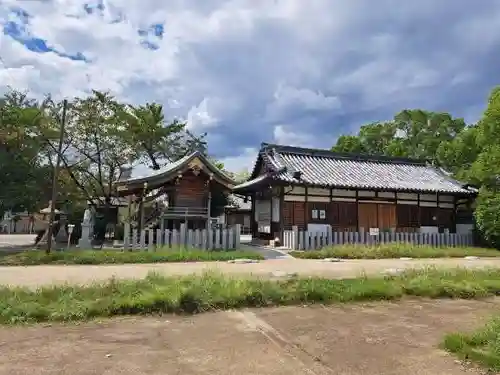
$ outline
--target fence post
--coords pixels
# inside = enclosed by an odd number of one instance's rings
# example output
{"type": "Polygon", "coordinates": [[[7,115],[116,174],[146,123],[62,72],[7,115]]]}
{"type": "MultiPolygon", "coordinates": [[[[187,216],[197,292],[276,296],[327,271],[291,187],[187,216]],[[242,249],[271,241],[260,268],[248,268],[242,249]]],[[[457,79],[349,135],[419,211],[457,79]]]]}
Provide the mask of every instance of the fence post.
{"type": "Polygon", "coordinates": [[[131,249],[134,250],[135,250],[136,247],[138,242],[137,235],[138,235],[138,231],[137,229],[133,229],[132,232],[132,242],[131,249]]]}
{"type": "Polygon", "coordinates": [[[235,238],[234,245],[235,249],[238,250],[240,246],[240,240],[241,228],[241,224],[236,224],[235,226],[235,230],[234,234],[235,238]]]}
{"type": "Polygon", "coordinates": [[[186,225],[185,223],[181,223],[180,228],[180,236],[179,245],[182,249],[182,247],[186,247],[186,225]]]}
{"type": "Polygon", "coordinates": [[[299,250],[299,231],[298,226],[293,226],[292,228],[292,232],[291,247],[293,250],[299,250]]]}
{"type": "Polygon", "coordinates": [[[125,223],[124,226],[124,249],[127,250],[129,249],[130,245],[130,223],[125,223]]]}
{"type": "Polygon", "coordinates": [[[228,248],[227,238],[228,236],[228,230],[224,228],[222,231],[222,249],[225,250],[228,248]]]}
{"type": "Polygon", "coordinates": [[[156,232],[156,247],[157,249],[162,247],[162,232],[164,232],[160,229],[157,229],[156,232]]]}
{"type": "Polygon", "coordinates": [[[189,229],[187,231],[187,235],[186,248],[190,248],[194,247],[193,244],[194,246],[193,230],[189,229]]]}
{"type": "Polygon", "coordinates": [[[144,250],[146,246],[145,247],[146,230],[144,229],[142,229],[140,233],[140,250],[144,250]]]}
{"type": "Polygon", "coordinates": [[[154,251],[154,234],[155,234],[153,229],[151,227],[148,231],[148,250],[150,251],[154,251]]]}

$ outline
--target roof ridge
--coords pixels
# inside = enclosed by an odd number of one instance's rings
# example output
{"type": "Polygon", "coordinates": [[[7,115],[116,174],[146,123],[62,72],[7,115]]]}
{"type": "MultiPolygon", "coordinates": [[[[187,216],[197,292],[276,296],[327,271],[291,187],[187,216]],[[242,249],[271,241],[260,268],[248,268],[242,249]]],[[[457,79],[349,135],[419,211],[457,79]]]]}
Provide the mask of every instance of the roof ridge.
{"type": "Polygon", "coordinates": [[[399,157],[394,157],[382,155],[347,153],[335,152],[330,150],[309,148],[266,143],[262,143],[261,147],[261,151],[266,152],[264,151],[272,149],[279,153],[286,153],[310,156],[313,157],[320,157],[340,159],[353,160],[371,162],[378,162],[396,164],[403,164],[426,165],[430,162],[427,160],[399,157]]]}

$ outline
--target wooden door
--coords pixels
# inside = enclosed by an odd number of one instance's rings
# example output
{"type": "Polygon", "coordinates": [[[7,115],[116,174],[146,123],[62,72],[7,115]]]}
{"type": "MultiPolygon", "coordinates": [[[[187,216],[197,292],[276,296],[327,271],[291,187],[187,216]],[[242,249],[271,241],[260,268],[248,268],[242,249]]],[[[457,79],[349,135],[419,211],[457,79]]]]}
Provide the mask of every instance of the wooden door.
{"type": "Polygon", "coordinates": [[[378,227],[382,230],[394,228],[397,226],[396,205],[386,204],[378,204],[378,227]]]}
{"type": "Polygon", "coordinates": [[[376,203],[360,203],[358,207],[358,227],[363,229],[365,231],[369,231],[370,228],[378,228],[378,224],[377,205],[376,203]]]}

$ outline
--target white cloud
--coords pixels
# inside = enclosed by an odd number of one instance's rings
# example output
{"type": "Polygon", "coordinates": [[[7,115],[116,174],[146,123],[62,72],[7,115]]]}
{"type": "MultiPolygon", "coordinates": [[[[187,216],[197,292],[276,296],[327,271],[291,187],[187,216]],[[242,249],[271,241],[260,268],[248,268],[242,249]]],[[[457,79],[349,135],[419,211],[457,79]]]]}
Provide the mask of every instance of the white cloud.
{"type": "Polygon", "coordinates": [[[237,173],[245,170],[251,172],[256,161],[259,150],[258,148],[244,148],[238,156],[222,158],[221,161],[224,165],[224,166],[228,171],[237,173]]]}
{"type": "Polygon", "coordinates": [[[314,137],[311,133],[297,132],[292,131],[289,127],[282,125],[278,125],[274,127],[273,137],[274,135],[274,141],[278,144],[295,146],[300,147],[314,147],[315,141],[314,137]]]}
{"type": "Polygon", "coordinates": [[[218,120],[211,115],[210,114],[208,108],[208,99],[204,98],[199,105],[194,107],[189,110],[187,118],[187,125],[190,130],[202,133],[211,127],[216,126],[218,120]]]}
{"type": "Polygon", "coordinates": [[[500,39],[490,31],[500,24],[500,3],[495,0],[484,0],[480,2],[423,0],[395,4],[394,0],[352,0],[348,2],[341,0],[174,0],[161,2],[154,0],[103,0],[104,8],[99,11],[94,0],[92,13],[88,14],[79,0],[26,1],[3,0],[0,9],[0,22],[24,22],[24,18],[10,12],[10,7],[22,7],[29,15],[29,21],[19,38],[28,43],[31,36],[42,39],[56,52],[39,53],[30,51],[10,36],[0,35],[0,89],[9,86],[30,90],[35,96],[50,93],[56,98],[83,95],[91,89],[108,90],[120,98],[132,102],[158,101],[164,105],[167,116],[187,118],[190,127],[197,131],[208,131],[211,137],[218,140],[211,152],[231,165],[246,164],[255,158],[258,144],[273,137],[279,143],[313,146],[325,146],[340,133],[351,130],[353,124],[384,119],[405,107],[447,110],[467,114],[483,102],[490,87],[500,79],[492,53],[498,50],[500,39]],[[141,36],[138,30],[150,30],[154,24],[163,24],[163,33],[160,37],[150,31],[141,36]],[[82,53],[88,61],[74,61],[62,56],[82,53]],[[467,83],[467,90],[456,90],[457,83],[467,83]],[[144,48],[145,41],[155,46],[155,50],[144,48]]]}

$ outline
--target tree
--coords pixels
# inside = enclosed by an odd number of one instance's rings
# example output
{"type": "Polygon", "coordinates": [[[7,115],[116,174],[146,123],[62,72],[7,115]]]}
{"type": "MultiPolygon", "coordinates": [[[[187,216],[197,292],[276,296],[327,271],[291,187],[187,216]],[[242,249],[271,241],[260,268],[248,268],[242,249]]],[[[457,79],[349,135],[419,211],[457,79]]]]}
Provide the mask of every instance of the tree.
{"type": "MultiPolygon", "coordinates": [[[[82,99],[76,99],[69,104],[68,108],[63,151],[60,155],[61,159],[62,175],[66,180],[70,180],[81,193],[84,198],[95,205],[109,206],[114,195],[113,184],[120,178],[123,168],[132,158],[133,153],[123,136],[124,127],[117,119],[114,99],[106,93],[94,91],[92,96],[82,99]]],[[[48,141],[47,154],[47,159],[53,161],[57,154],[57,149],[53,140],[53,133],[59,128],[60,120],[58,116],[60,104],[54,102],[49,111],[49,121],[43,132],[48,141]]]]}
{"type": "Polygon", "coordinates": [[[493,246],[500,249],[500,137],[500,87],[496,87],[492,92],[489,99],[487,108],[477,125],[475,129],[474,137],[475,143],[473,151],[477,156],[468,169],[462,172],[470,181],[481,187],[476,207],[475,213],[476,223],[482,234],[493,246]]]}
{"type": "Polygon", "coordinates": [[[453,141],[466,127],[464,120],[459,118],[453,118],[449,113],[438,113],[416,109],[412,110],[404,110],[395,115],[392,121],[372,123],[361,127],[357,136],[340,136],[331,150],[339,152],[346,152],[363,153],[373,155],[383,155],[401,157],[406,157],[436,161],[439,147],[444,143],[453,141]]]}
{"type": "Polygon", "coordinates": [[[332,147],[332,151],[336,152],[347,153],[356,153],[361,154],[366,152],[365,148],[361,141],[360,137],[351,135],[341,135],[337,140],[337,144],[332,147]]]}
{"type": "Polygon", "coordinates": [[[46,184],[50,175],[47,166],[43,164],[40,154],[43,144],[37,136],[36,127],[39,120],[39,111],[35,102],[29,99],[26,94],[14,91],[10,91],[0,101],[0,168],[1,172],[0,177],[0,211],[9,210],[17,211],[24,210],[33,211],[39,206],[46,196],[47,190],[43,188],[46,184]]]}
{"type": "Polygon", "coordinates": [[[123,121],[123,135],[125,140],[134,151],[133,159],[148,164],[154,170],[160,169],[162,162],[173,162],[196,150],[200,150],[206,154],[206,142],[204,139],[206,135],[196,136],[187,129],[187,124],[178,120],[174,120],[170,123],[166,123],[162,105],[151,103],[141,106],[135,106],[115,103],[115,110],[120,119],[123,121]]]}
{"type": "Polygon", "coordinates": [[[238,172],[232,173],[232,175],[233,179],[239,183],[242,183],[246,181],[250,178],[250,173],[247,168],[243,169],[238,172]]]}

